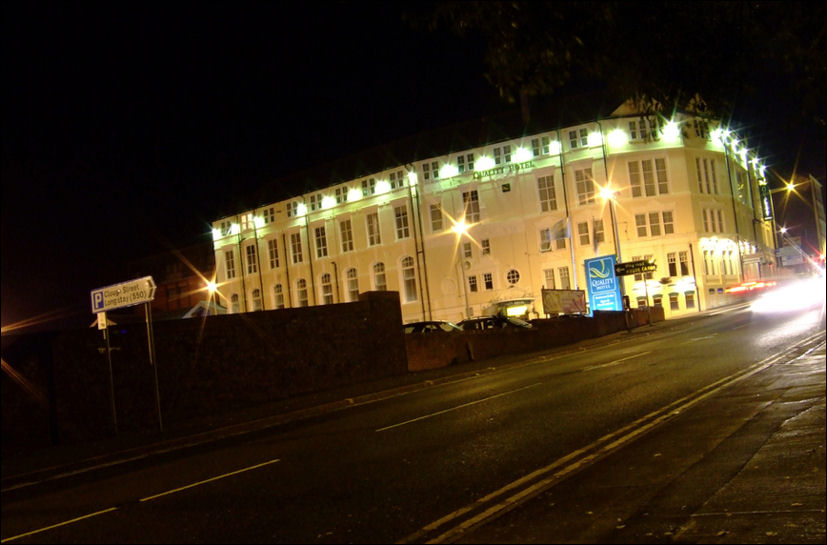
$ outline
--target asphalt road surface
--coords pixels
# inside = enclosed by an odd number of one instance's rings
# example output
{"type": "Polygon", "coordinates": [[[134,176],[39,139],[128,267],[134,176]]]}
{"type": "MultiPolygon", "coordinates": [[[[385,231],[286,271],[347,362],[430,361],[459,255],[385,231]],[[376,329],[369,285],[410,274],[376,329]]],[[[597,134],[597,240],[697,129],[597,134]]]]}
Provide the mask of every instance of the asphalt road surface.
{"type": "Polygon", "coordinates": [[[281,427],[234,442],[158,459],[135,468],[22,499],[4,500],[2,507],[2,542],[27,543],[107,543],[186,542],[190,543],[503,542],[662,542],[698,539],[674,534],[677,526],[723,488],[780,424],[807,409],[800,403],[777,403],[784,389],[779,377],[803,351],[824,341],[824,317],[816,311],[760,317],[741,307],[703,319],[655,328],[648,334],[619,337],[581,349],[557,350],[472,376],[281,427]],[[717,448],[725,441],[737,447],[723,455],[717,448]]]}

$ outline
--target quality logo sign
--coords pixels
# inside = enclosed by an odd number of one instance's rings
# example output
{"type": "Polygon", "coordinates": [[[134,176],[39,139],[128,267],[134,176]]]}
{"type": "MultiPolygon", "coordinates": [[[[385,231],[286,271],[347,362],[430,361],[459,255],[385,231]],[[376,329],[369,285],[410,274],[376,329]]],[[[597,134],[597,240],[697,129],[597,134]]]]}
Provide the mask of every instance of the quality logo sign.
{"type": "Polygon", "coordinates": [[[590,312],[597,310],[607,310],[618,311],[623,310],[622,299],[619,282],[615,272],[616,256],[608,255],[585,260],[585,264],[590,312]]]}

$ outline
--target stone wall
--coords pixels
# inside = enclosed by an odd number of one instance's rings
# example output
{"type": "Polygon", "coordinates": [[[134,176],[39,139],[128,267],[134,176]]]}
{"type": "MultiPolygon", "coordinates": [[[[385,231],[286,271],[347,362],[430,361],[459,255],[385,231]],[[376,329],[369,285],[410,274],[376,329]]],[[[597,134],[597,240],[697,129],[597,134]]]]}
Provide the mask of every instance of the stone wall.
{"type": "MultiPolygon", "coordinates": [[[[155,321],[153,327],[162,419],[166,424],[198,417],[206,421],[220,414],[290,396],[408,372],[398,292],[371,292],[360,295],[359,302],[182,320],[155,321]]],[[[109,436],[114,430],[110,399],[109,374],[102,331],[93,329],[39,335],[35,338],[20,339],[2,354],[12,367],[21,369],[32,388],[43,396],[33,395],[3,373],[3,447],[25,443],[71,442],[109,436]]],[[[145,320],[109,327],[118,426],[120,430],[158,430],[154,370],[150,364],[145,320]]]]}

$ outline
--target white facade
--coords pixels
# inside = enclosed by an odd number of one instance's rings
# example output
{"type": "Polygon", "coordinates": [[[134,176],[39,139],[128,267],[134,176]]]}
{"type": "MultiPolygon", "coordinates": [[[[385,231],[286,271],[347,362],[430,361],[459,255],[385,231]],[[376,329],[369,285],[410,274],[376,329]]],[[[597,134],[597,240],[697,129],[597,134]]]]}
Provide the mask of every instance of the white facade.
{"type": "Polygon", "coordinates": [[[653,258],[657,267],[644,288],[642,275],[620,277],[632,307],[650,304],[663,305],[667,318],[728,303],[727,288],[774,275],[772,224],[765,216],[765,177],[753,151],[745,149],[735,135],[708,127],[705,121],[681,114],[669,122],[656,116],[642,117],[623,106],[607,119],[516,138],[403,165],[214,221],[213,234],[220,297],[230,313],[354,301],[360,292],[385,289],[399,291],[403,322],[431,319],[461,320],[467,316],[493,313],[503,301],[527,302],[527,317],[544,316],[541,289],[585,289],[584,259],[616,253],[615,232],[619,243],[618,262],[653,258]],[[454,227],[463,221],[468,230],[454,227]]]}

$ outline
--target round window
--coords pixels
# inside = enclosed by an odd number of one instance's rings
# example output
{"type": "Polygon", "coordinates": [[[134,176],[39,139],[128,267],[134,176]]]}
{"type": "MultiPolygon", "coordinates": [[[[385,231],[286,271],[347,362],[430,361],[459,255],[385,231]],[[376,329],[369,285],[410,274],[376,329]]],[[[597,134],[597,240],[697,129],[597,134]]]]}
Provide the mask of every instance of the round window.
{"type": "Polygon", "coordinates": [[[515,284],[519,282],[520,276],[519,272],[513,269],[508,271],[507,276],[507,280],[509,284],[515,284]]]}

